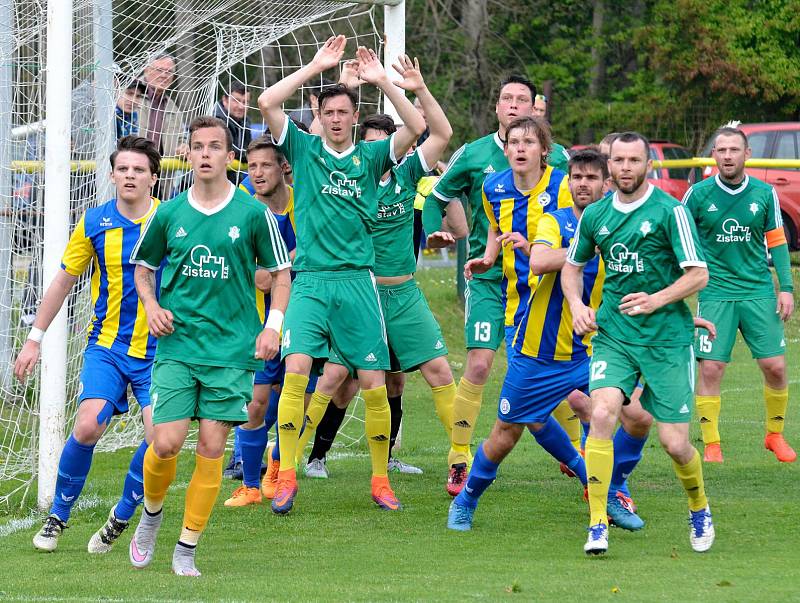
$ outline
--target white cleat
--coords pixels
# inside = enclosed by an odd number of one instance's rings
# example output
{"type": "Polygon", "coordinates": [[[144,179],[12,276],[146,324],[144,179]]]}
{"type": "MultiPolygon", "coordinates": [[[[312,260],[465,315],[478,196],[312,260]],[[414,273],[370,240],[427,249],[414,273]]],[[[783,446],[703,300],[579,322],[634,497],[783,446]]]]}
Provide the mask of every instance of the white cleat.
{"type": "Polygon", "coordinates": [[[58,538],[66,527],[66,523],[61,521],[57,516],[51,514],[45,519],[42,527],[33,538],[33,544],[36,549],[46,552],[52,552],[57,548],[58,538]]]}
{"type": "Polygon", "coordinates": [[[584,546],[584,552],[588,555],[600,555],[606,553],[608,546],[608,526],[602,523],[599,523],[588,528],[589,535],[584,546]]]}
{"type": "Polygon", "coordinates": [[[326,479],[330,476],[324,459],[311,459],[304,468],[305,475],[310,478],[326,479]]]}
{"type": "Polygon", "coordinates": [[[143,509],[140,520],[130,544],[129,549],[129,557],[132,565],[137,568],[143,568],[148,566],[152,560],[155,548],[157,535],[163,518],[163,510],[156,515],[150,515],[143,509]]]}
{"type": "Polygon", "coordinates": [[[177,543],[173,552],[172,567],[173,572],[179,576],[199,577],[201,574],[195,566],[194,558],[196,549],[184,546],[180,543],[177,543]]]}
{"type": "Polygon", "coordinates": [[[394,472],[406,474],[424,474],[422,469],[399,460],[393,457],[390,457],[387,468],[389,472],[394,472]]]}
{"type": "Polygon", "coordinates": [[[715,532],[710,508],[707,505],[704,509],[697,511],[690,511],[689,515],[690,533],[690,542],[694,551],[699,552],[704,552],[709,550],[713,544],[715,539],[715,532]]]}
{"type": "Polygon", "coordinates": [[[116,506],[111,509],[107,520],[103,527],[93,534],[88,544],[88,552],[94,554],[104,554],[111,551],[114,543],[120,536],[125,529],[129,526],[129,522],[117,519],[114,513],[116,506]]]}

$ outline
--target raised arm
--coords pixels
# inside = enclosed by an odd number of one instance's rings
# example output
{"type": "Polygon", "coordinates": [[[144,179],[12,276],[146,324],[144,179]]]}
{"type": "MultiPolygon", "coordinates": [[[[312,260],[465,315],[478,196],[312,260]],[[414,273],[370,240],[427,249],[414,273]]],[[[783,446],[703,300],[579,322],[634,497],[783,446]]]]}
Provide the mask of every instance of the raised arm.
{"type": "Polygon", "coordinates": [[[425,121],[405,95],[402,81],[396,84],[391,82],[375,52],[364,47],[358,47],[356,57],[359,63],[359,75],[360,79],[379,88],[393,105],[404,125],[397,130],[393,136],[393,153],[396,158],[402,158],[425,130],[425,121]]]}
{"type": "Polygon", "coordinates": [[[343,34],[330,38],[322,45],[311,62],[290,74],[266,90],[259,96],[258,105],[264,119],[274,139],[280,139],[286,122],[286,117],[282,107],[283,103],[291,97],[305,82],[331,68],[336,67],[343,56],[346,44],[346,38],[343,34]]]}
{"type": "Polygon", "coordinates": [[[155,271],[141,263],[136,265],[134,272],[134,281],[137,293],[145,309],[149,331],[155,338],[171,334],[174,330],[173,325],[173,316],[172,312],[161,307],[156,296],[155,271]]]}

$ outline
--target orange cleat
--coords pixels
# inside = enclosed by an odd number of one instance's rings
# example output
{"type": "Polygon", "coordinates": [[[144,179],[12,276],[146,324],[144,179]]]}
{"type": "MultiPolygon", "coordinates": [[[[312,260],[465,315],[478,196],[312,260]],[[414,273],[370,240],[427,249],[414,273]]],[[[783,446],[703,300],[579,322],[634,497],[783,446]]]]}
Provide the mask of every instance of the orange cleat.
{"type": "Polygon", "coordinates": [[[289,513],[293,507],[293,502],[298,490],[295,469],[289,469],[278,473],[278,479],[275,494],[271,506],[272,511],[276,514],[283,515],[289,513]]]}
{"type": "Polygon", "coordinates": [[[446,485],[446,491],[453,497],[457,496],[463,488],[466,482],[468,475],[467,463],[458,463],[452,465],[450,469],[446,485]]]}
{"type": "Polygon", "coordinates": [[[782,434],[783,433],[771,432],[765,436],[764,444],[766,449],[772,451],[775,455],[778,461],[788,463],[794,462],[797,458],[797,454],[785,440],[782,434]]]}
{"type": "Polygon", "coordinates": [[[231,497],[224,502],[224,506],[229,507],[241,507],[256,504],[260,504],[262,501],[262,496],[259,488],[253,487],[248,487],[243,485],[236,489],[231,496],[231,497]]]}
{"type": "Polygon", "coordinates": [[[707,444],[705,446],[703,460],[708,463],[722,463],[724,459],[722,453],[721,446],[719,442],[707,444]]]}
{"type": "Polygon", "coordinates": [[[577,474],[572,471],[565,463],[561,462],[560,465],[560,472],[570,478],[576,478],[577,474]]]}
{"type": "Polygon", "coordinates": [[[373,501],[383,510],[394,511],[402,509],[402,505],[395,495],[391,487],[387,476],[373,476],[371,483],[371,493],[373,501]]]}
{"type": "Polygon", "coordinates": [[[273,447],[269,447],[267,450],[268,465],[261,484],[261,491],[264,497],[270,500],[274,498],[276,492],[280,462],[272,460],[272,453],[273,447]]]}

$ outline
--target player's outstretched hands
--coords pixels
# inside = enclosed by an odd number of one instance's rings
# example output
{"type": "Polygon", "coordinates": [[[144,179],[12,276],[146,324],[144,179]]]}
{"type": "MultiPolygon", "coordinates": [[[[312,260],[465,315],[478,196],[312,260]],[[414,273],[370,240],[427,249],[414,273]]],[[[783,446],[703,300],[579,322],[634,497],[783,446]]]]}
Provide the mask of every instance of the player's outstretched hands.
{"type": "Polygon", "coordinates": [[[657,310],[660,306],[654,296],[644,292],[638,292],[625,295],[622,299],[619,308],[620,312],[627,315],[632,316],[644,314],[650,314],[657,310]]]}
{"type": "Polygon", "coordinates": [[[530,255],[530,244],[525,236],[518,232],[509,232],[507,233],[503,233],[496,238],[497,242],[504,246],[510,246],[514,249],[521,249],[526,255],[530,255]]]}
{"type": "Polygon", "coordinates": [[[264,328],[258,336],[256,342],[256,349],[255,356],[257,359],[270,360],[276,356],[279,350],[279,343],[280,345],[279,335],[273,328],[264,328]]]}
{"type": "Polygon", "coordinates": [[[382,64],[374,50],[359,46],[356,52],[356,59],[359,64],[358,76],[362,81],[376,86],[386,81],[387,76],[382,64]]]}
{"type": "Polygon", "coordinates": [[[421,73],[418,59],[415,57],[412,62],[409,56],[405,55],[398,56],[398,63],[393,64],[394,70],[401,75],[402,79],[394,82],[395,85],[409,92],[415,93],[425,88],[425,83],[421,73]]]}
{"type": "Polygon", "coordinates": [[[35,366],[39,359],[41,347],[41,344],[28,338],[23,346],[16,360],[14,367],[14,373],[17,379],[22,383],[32,374],[35,366]]]}
{"type": "Polygon", "coordinates": [[[597,330],[596,317],[595,312],[591,307],[581,304],[578,308],[571,308],[573,316],[573,331],[579,335],[586,335],[586,334],[597,330]]]}
{"type": "Polygon", "coordinates": [[[789,292],[780,292],[778,296],[776,312],[780,317],[782,321],[786,322],[791,316],[794,310],[794,305],[793,294],[789,292]]]}
{"type": "Polygon", "coordinates": [[[693,318],[694,327],[700,329],[705,329],[708,333],[708,340],[713,342],[716,339],[717,333],[715,325],[710,321],[706,319],[698,317],[693,318]]]}
{"type": "Polygon", "coordinates": [[[437,231],[428,235],[426,242],[426,247],[433,249],[439,249],[447,247],[455,243],[455,238],[452,233],[444,231],[437,231]]]}
{"type": "Polygon", "coordinates": [[[474,274],[483,274],[493,267],[494,263],[484,258],[475,258],[467,261],[464,267],[464,275],[467,280],[471,280],[474,274]]]}
{"type": "Polygon", "coordinates": [[[343,56],[347,41],[344,35],[337,36],[328,38],[324,44],[320,47],[312,61],[313,65],[321,72],[336,67],[339,63],[343,56]]]}
{"type": "Polygon", "coordinates": [[[163,308],[156,302],[153,302],[145,306],[145,310],[147,317],[147,322],[150,334],[157,338],[168,335],[174,332],[173,321],[173,316],[172,312],[163,308]]]}
{"type": "Polygon", "coordinates": [[[351,59],[344,62],[341,69],[339,83],[345,85],[347,88],[354,89],[358,88],[363,82],[359,77],[359,61],[355,59],[351,59]]]}

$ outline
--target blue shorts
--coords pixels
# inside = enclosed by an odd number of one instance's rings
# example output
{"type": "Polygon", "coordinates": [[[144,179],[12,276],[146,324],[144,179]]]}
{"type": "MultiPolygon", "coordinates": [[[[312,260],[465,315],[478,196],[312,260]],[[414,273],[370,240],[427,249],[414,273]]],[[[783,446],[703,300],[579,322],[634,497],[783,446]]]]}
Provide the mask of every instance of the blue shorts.
{"type": "Polygon", "coordinates": [[[85,351],[83,367],[80,375],[79,400],[94,399],[106,400],[114,408],[107,417],[128,412],[127,388],[129,383],[140,407],[145,408],[151,404],[150,393],[151,375],[153,360],[136,358],[96,345],[88,345],[85,351]]]}
{"type": "Polygon", "coordinates": [[[571,361],[557,361],[534,358],[521,354],[514,354],[509,360],[507,373],[501,390],[498,411],[498,419],[506,423],[521,424],[545,422],[556,407],[575,389],[588,394],[590,358],[571,361]]]}
{"type": "Polygon", "coordinates": [[[513,344],[515,335],[517,331],[517,326],[504,326],[504,334],[506,346],[507,358],[510,359],[513,354],[513,344]]]}
{"type": "MultiPolygon", "coordinates": [[[[272,359],[265,362],[264,370],[255,372],[254,385],[282,385],[285,374],[285,362],[282,362],[280,352],[272,359]]],[[[306,389],[306,393],[313,393],[315,389],[318,378],[318,376],[312,372],[309,379],[309,383],[306,389]]]]}

